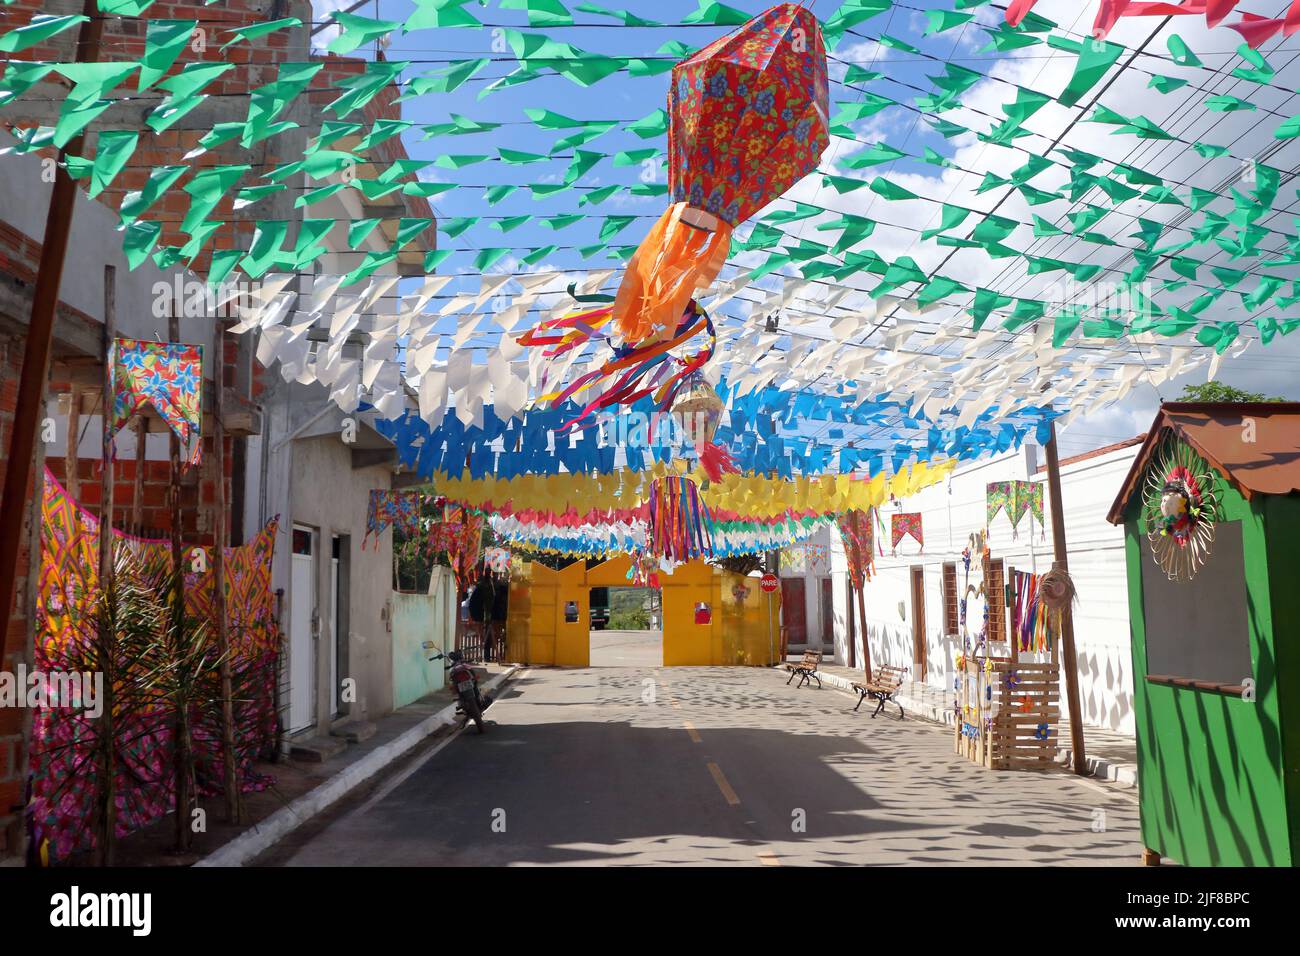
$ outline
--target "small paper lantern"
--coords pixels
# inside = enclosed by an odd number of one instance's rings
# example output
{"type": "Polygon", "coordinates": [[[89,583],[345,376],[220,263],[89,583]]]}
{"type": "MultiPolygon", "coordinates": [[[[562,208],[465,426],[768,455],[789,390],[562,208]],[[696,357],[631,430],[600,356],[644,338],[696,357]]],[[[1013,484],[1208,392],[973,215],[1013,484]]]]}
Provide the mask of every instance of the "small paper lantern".
{"type": "Polygon", "coordinates": [[[702,380],[698,380],[672,403],[671,413],[687,439],[698,449],[711,442],[720,424],[724,404],[712,387],[702,380]]]}

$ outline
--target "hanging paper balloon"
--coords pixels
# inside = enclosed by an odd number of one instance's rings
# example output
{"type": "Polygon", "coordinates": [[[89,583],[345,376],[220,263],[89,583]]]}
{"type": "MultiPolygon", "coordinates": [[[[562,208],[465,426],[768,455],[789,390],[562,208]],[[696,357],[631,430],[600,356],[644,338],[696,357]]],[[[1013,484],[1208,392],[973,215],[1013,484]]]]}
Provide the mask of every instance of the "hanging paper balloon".
{"type": "Polygon", "coordinates": [[[683,562],[713,555],[713,522],[707,507],[700,496],[696,482],[683,476],[671,475],[652,481],[648,505],[649,515],[648,548],[656,557],[674,562],[683,562]]]}
{"type": "Polygon", "coordinates": [[[1218,504],[1213,476],[1207,463],[1185,442],[1169,440],[1156,463],[1148,472],[1143,510],[1144,522],[1154,558],[1171,580],[1191,580],[1208,557],[1214,539],[1215,522],[1218,518],[1218,504]]]}
{"type": "Polygon", "coordinates": [[[739,473],[733,457],[725,448],[712,443],[721,420],[724,404],[712,387],[696,374],[685,391],[671,403],[671,412],[683,434],[695,447],[702,467],[710,481],[719,481],[726,474],[739,473]]]}
{"type": "Polygon", "coordinates": [[[628,342],[658,341],[670,335],[674,320],[689,299],[715,279],[728,253],[732,230],[816,168],[828,143],[828,89],[826,56],[819,23],[807,7],[787,2],[773,7],[674,66],[669,94],[669,187],[673,201],[633,255],[616,296],[613,319],[618,332],[628,342]]]}

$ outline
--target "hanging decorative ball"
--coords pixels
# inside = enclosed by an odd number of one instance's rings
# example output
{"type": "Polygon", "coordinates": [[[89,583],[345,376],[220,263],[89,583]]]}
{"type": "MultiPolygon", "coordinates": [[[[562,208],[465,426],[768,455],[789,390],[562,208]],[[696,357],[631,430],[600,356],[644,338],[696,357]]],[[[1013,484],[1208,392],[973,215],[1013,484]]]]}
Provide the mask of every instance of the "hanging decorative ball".
{"type": "Polygon", "coordinates": [[[720,424],[724,403],[713,388],[701,378],[696,377],[674,401],[670,411],[683,435],[697,448],[711,442],[720,424]]]}
{"type": "Polygon", "coordinates": [[[1219,519],[1214,477],[1207,463],[1186,442],[1169,438],[1147,475],[1143,507],[1143,521],[1154,559],[1171,580],[1191,580],[1208,557],[1214,540],[1215,521],[1219,519]]]}

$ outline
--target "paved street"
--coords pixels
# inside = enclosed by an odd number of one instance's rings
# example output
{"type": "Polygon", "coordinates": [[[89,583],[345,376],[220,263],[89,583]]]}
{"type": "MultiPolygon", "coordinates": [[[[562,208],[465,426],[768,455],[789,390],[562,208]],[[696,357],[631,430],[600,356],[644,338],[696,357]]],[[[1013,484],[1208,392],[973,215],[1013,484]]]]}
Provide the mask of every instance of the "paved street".
{"type": "Polygon", "coordinates": [[[949,733],[925,722],[854,714],[850,697],[830,689],[796,691],[770,670],[729,668],[605,669],[524,671],[488,713],[495,723],[483,737],[471,733],[432,743],[382,782],[294,835],[259,861],[276,865],[589,864],[1030,864],[1083,865],[1136,864],[1139,852],[1136,805],[1132,793],[1061,773],[990,773],[954,756],[949,733]]]}
{"type": "Polygon", "coordinates": [[[662,632],[646,630],[592,630],[590,634],[590,663],[592,667],[630,667],[655,668],[661,666],[663,659],[662,632]]]}

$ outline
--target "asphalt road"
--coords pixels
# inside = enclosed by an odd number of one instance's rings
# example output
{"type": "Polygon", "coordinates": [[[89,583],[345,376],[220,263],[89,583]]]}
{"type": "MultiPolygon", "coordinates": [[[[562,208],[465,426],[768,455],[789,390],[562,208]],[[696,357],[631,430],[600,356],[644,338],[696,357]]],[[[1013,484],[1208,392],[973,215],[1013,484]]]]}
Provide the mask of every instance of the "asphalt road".
{"type": "Polygon", "coordinates": [[[590,663],[592,667],[659,667],[663,662],[662,632],[646,630],[591,630],[590,635],[590,663]]]}
{"type": "Polygon", "coordinates": [[[1057,772],[989,772],[954,755],[950,731],[926,722],[852,712],[853,698],[832,689],[789,688],[780,674],[763,668],[606,668],[576,670],[534,669],[522,672],[488,713],[492,723],[482,737],[471,732],[431,743],[374,787],[307,825],[258,862],[271,865],[388,865],[721,864],[732,865],[983,864],[1134,865],[1141,852],[1133,791],[1057,772]]]}

